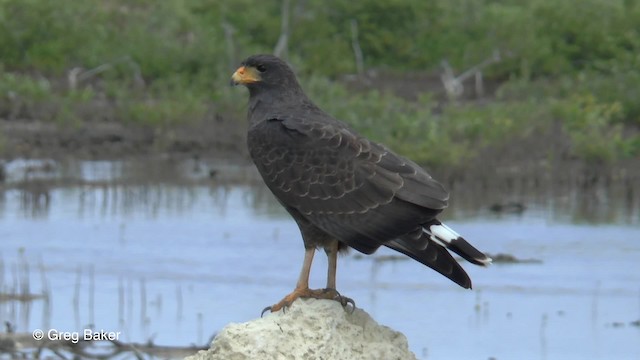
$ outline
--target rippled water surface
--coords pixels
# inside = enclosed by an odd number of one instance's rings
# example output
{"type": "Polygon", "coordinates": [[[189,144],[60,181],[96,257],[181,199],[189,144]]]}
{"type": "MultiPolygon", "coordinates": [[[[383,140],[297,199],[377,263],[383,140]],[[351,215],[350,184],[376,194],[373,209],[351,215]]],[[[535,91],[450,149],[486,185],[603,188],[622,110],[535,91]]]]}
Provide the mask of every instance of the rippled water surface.
{"type": "MultiPolygon", "coordinates": [[[[30,332],[37,328],[76,331],[89,327],[122,332],[121,340],[171,345],[206,344],[214,333],[228,323],[256,319],[262,308],[275,302],[293,289],[303,257],[302,243],[296,226],[255,177],[253,170],[209,162],[143,161],[123,162],[15,162],[7,164],[8,178],[0,193],[0,292],[48,293],[50,301],[0,302],[0,321],[12,323],[18,332],[30,332]]],[[[640,359],[640,201],[638,184],[628,182],[621,185],[603,184],[585,188],[534,188],[519,184],[475,191],[460,185],[453,186],[452,205],[447,211],[447,223],[480,248],[492,254],[503,253],[538,261],[513,264],[498,263],[486,269],[464,264],[474,282],[474,291],[464,290],[421,264],[395,257],[392,251],[380,251],[374,256],[364,257],[352,252],[339,260],[338,288],[380,322],[406,334],[411,348],[420,359],[640,359]],[[498,213],[488,210],[494,204],[506,204],[509,211],[498,213]]],[[[311,286],[324,287],[326,259],[318,252],[312,273],[311,286]]]]}

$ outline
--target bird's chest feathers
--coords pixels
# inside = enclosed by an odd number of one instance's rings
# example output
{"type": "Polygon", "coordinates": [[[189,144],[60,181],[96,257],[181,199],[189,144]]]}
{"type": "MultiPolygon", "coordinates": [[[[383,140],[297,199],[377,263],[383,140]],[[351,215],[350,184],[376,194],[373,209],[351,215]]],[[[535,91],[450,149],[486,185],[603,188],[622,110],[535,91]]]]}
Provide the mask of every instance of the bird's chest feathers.
{"type": "Polygon", "coordinates": [[[289,114],[296,111],[295,107],[276,96],[256,96],[252,98],[251,97],[248,108],[248,116],[250,127],[260,122],[272,119],[278,118],[284,114],[289,114]]]}
{"type": "Polygon", "coordinates": [[[258,119],[250,126],[248,134],[247,142],[250,153],[254,160],[261,159],[263,161],[272,157],[277,154],[279,158],[292,151],[306,141],[306,136],[296,131],[289,129],[283,124],[283,120],[274,116],[266,119],[258,119]]]}

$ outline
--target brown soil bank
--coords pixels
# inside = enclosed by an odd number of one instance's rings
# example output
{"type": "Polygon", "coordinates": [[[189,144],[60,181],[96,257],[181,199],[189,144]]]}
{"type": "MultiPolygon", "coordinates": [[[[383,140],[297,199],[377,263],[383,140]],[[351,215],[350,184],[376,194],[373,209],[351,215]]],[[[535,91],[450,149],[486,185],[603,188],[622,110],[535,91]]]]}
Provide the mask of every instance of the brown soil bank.
{"type": "Polygon", "coordinates": [[[122,123],[109,121],[100,121],[83,122],[77,126],[69,125],[64,126],[49,122],[29,120],[0,120],[0,158],[10,159],[17,158],[46,158],[63,159],[68,157],[83,159],[112,159],[143,155],[164,154],[179,156],[196,156],[235,158],[246,158],[243,126],[220,119],[207,119],[197,123],[159,128],[139,125],[126,125],[122,123]]]}
{"type": "MultiPolygon", "coordinates": [[[[184,125],[165,126],[161,128],[126,124],[114,121],[86,121],[74,126],[34,120],[0,120],[0,159],[9,160],[18,158],[85,159],[123,159],[142,156],[158,155],[180,158],[188,157],[211,158],[241,163],[249,163],[245,142],[246,124],[244,120],[225,119],[217,115],[184,125]]],[[[582,183],[623,179],[640,183],[640,159],[631,159],[613,164],[589,164],[567,156],[563,139],[549,134],[539,134],[528,141],[517,141],[505,144],[499,148],[488,148],[476,153],[473,160],[462,166],[443,166],[433,169],[442,181],[471,181],[480,184],[498,178],[530,178],[536,180],[556,182],[566,178],[577,179],[582,183]],[[550,147],[557,156],[554,160],[543,156],[550,147]]]]}

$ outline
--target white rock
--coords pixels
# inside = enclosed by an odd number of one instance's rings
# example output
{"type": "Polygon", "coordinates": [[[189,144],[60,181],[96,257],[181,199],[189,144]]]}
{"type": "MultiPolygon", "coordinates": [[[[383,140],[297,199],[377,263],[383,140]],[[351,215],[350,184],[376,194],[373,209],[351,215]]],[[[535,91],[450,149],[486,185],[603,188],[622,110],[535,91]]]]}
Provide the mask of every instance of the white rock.
{"type": "Polygon", "coordinates": [[[364,310],[356,309],[352,315],[336,301],[326,300],[305,299],[295,301],[288,310],[269,314],[262,318],[244,323],[226,325],[214,339],[210,349],[186,358],[185,360],[244,360],[253,359],[268,360],[275,359],[292,360],[303,359],[307,360],[360,359],[403,360],[407,359],[416,360],[415,355],[409,351],[406,336],[387,327],[377,324],[364,310]]]}

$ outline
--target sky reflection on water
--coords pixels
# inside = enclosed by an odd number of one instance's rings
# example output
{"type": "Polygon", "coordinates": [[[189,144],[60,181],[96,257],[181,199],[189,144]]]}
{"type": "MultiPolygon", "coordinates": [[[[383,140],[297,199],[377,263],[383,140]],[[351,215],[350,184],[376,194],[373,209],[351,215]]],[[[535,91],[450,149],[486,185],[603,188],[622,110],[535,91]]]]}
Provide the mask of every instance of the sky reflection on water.
{"type": "MultiPolygon", "coordinates": [[[[126,340],[143,342],[150,338],[159,344],[203,344],[226,323],[246,321],[257,317],[264,306],[274,303],[293,288],[302,258],[302,245],[297,228],[262,185],[251,178],[251,170],[227,167],[211,180],[209,166],[190,163],[145,166],[115,162],[86,162],[59,165],[53,175],[34,178],[27,182],[17,174],[0,194],[1,289],[14,289],[25,264],[29,264],[30,290],[39,293],[43,286],[50,288],[50,303],[38,300],[30,304],[0,303],[0,320],[15,323],[19,332],[48,327],[77,331],[93,323],[95,328],[123,332],[126,340]]],[[[542,260],[541,264],[497,264],[485,270],[463,263],[474,282],[474,291],[464,291],[436,273],[412,261],[383,261],[382,256],[395,253],[381,250],[375,257],[356,257],[353,252],[339,261],[338,287],[378,321],[406,334],[412,349],[420,359],[458,358],[579,359],[633,358],[640,353],[640,329],[630,323],[640,319],[640,236],[638,195],[623,188],[596,188],[592,194],[580,190],[535,192],[524,186],[512,190],[468,191],[458,187],[447,217],[449,224],[483,250],[542,260]],[[487,210],[494,202],[518,202],[527,205],[523,213],[497,214],[487,210]]],[[[324,286],[325,256],[316,256],[311,286],[324,286]]]]}

